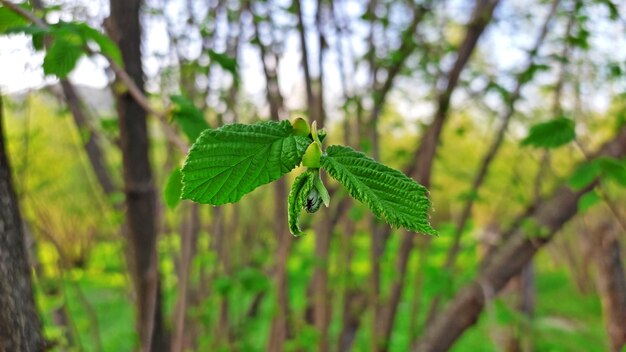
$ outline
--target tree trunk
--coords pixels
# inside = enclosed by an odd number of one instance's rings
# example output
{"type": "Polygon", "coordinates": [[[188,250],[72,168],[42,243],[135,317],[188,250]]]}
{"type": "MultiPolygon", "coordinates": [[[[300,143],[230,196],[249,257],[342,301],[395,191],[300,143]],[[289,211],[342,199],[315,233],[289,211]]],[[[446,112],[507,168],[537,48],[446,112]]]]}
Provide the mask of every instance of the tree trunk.
{"type": "MultiPolygon", "coordinates": [[[[116,95],[119,120],[121,146],[123,159],[127,233],[129,246],[128,259],[135,289],[138,311],[137,326],[143,351],[166,351],[168,345],[163,323],[156,247],[157,237],[155,192],[148,154],[149,142],[145,111],[126,90],[116,95]]],[[[141,28],[139,17],[141,4],[141,0],[110,0],[111,15],[106,24],[109,34],[117,43],[121,51],[126,71],[142,91],[144,83],[141,56],[141,28]]]]}
{"type": "Polygon", "coordinates": [[[109,173],[104,152],[101,145],[101,139],[99,134],[94,129],[90,128],[88,119],[85,113],[85,108],[74,86],[65,78],[61,83],[62,90],[67,104],[72,114],[76,127],[80,130],[85,129],[89,131],[89,137],[84,146],[85,151],[87,155],[94,173],[105,195],[109,197],[113,195],[114,192],[118,190],[109,173]]]}
{"type": "MultiPolygon", "coordinates": [[[[421,144],[416,151],[411,165],[407,168],[406,173],[417,180],[421,184],[428,188],[430,183],[434,161],[440,138],[444,125],[447,119],[452,95],[458,84],[460,76],[475,49],[478,42],[484,31],[492,19],[494,11],[500,0],[477,0],[470,21],[467,25],[465,37],[461,45],[455,62],[452,68],[448,73],[446,87],[438,96],[437,109],[432,122],[422,137],[421,144]]],[[[384,337],[383,341],[390,341],[393,326],[404,287],[407,267],[414,242],[415,234],[405,230],[397,258],[396,263],[398,278],[392,282],[391,291],[386,309],[383,315],[384,322],[382,324],[384,337]]]]}
{"type": "Polygon", "coordinates": [[[626,280],[621,255],[620,244],[618,238],[619,232],[616,225],[609,224],[605,224],[592,234],[587,234],[594,239],[594,256],[597,267],[596,282],[602,304],[604,319],[609,338],[610,351],[615,352],[621,351],[626,345],[626,280]]]}
{"type": "Polygon", "coordinates": [[[31,278],[31,270],[28,260],[24,238],[23,227],[16,196],[12,184],[8,154],[4,141],[2,97],[0,95],[0,351],[43,351],[45,346],[41,330],[41,326],[34,300],[31,278]]]}

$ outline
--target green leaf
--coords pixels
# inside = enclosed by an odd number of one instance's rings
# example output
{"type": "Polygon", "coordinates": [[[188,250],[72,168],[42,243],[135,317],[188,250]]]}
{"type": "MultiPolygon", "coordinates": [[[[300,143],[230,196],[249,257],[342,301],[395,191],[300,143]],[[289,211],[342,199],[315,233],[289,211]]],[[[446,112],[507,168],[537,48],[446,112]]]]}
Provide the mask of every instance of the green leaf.
{"type": "Polygon", "coordinates": [[[169,209],[174,209],[179,203],[181,199],[182,181],[182,174],[180,168],[175,168],[170,175],[167,180],[166,184],[164,188],[163,195],[165,203],[169,209]]]}
{"type": "Polygon", "coordinates": [[[298,236],[302,234],[299,224],[299,216],[302,210],[306,205],[309,192],[314,188],[315,178],[320,178],[314,171],[309,169],[301,174],[295,179],[288,197],[288,216],[289,230],[294,236],[298,236]]]}
{"type": "Polygon", "coordinates": [[[229,72],[234,76],[237,76],[237,60],[224,53],[219,53],[212,50],[208,50],[209,58],[217,63],[221,67],[225,70],[229,72]]]}
{"type": "Polygon", "coordinates": [[[572,120],[564,117],[560,117],[549,121],[537,124],[531,127],[529,134],[521,143],[524,146],[530,146],[551,149],[564,145],[575,139],[575,125],[572,120]]]}
{"type": "Polygon", "coordinates": [[[106,35],[95,29],[83,22],[62,22],[51,25],[51,34],[60,39],[67,39],[70,41],[75,42],[76,46],[83,47],[90,43],[97,45],[101,54],[107,57],[120,66],[123,67],[123,61],[121,52],[113,40],[106,35]]]}
{"type": "Polygon", "coordinates": [[[99,47],[100,51],[104,56],[108,57],[117,64],[123,68],[123,61],[120,49],[114,41],[106,35],[84,23],[79,23],[78,28],[83,37],[87,41],[93,41],[99,47]]]}
{"type": "Polygon", "coordinates": [[[596,159],[602,170],[602,174],[608,178],[616,182],[621,186],[626,187],[626,163],[617,159],[609,157],[604,157],[596,159]]]}
{"type": "Polygon", "coordinates": [[[49,48],[44,58],[43,67],[45,75],[55,75],[60,78],[65,78],[75,67],[79,59],[84,53],[82,46],[78,43],[65,37],[58,37],[49,48]]]}
{"type": "Polygon", "coordinates": [[[322,166],[328,174],[344,186],[352,197],[364,203],[369,207],[376,217],[383,218],[392,226],[403,227],[409,230],[425,234],[437,235],[437,233],[431,226],[429,222],[429,211],[431,203],[427,196],[427,189],[420,185],[402,173],[377,162],[363,154],[348,147],[335,145],[327,148],[327,154],[322,157],[322,166]]]}
{"type": "Polygon", "coordinates": [[[44,29],[36,25],[32,24],[27,25],[15,26],[8,29],[3,33],[8,34],[14,34],[18,33],[32,36],[32,42],[34,49],[38,51],[44,49],[44,38],[45,34],[49,33],[49,29],[44,29]]]}
{"type": "Polygon", "coordinates": [[[614,181],[621,186],[626,187],[626,163],[617,159],[609,157],[599,157],[599,158],[592,160],[581,165],[576,169],[570,178],[569,181],[570,186],[575,190],[579,190],[584,188],[593,182],[598,177],[606,178],[614,181]]]}
{"type": "Polygon", "coordinates": [[[596,191],[592,189],[592,191],[586,193],[579,199],[578,204],[578,211],[582,213],[583,212],[584,212],[600,201],[600,197],[596,191]]]}
{"type": "Polygon", "coordinates": [[[584,188],[590,184],[599,176],[601,172],[601,168],[599,163],[595,160],[589,162],[581,164],[577,168],[572,175],[569,180],[569,184],[572,189],[576,190],[580,190],[584,188]]]}
{"type": "Polygon", "coordinates": [[[28,22],[22,17],[16,13],[12,10],[6,7],[0,7],[0,33],[4,34],[6,32],[10,29],[17,27],[26,25],[28,22]]]}
{"type": "Polygon", "coordinates": [[[219,205],[238,201],[246,194],[260,186],[276,180],[296,167],[301,161],[303,155],[311,140],[305,137],[292,135],[293,128],[289,121],[284,120],[279,122],[273,121],[262,122],[252,125],[237,124],[227,125],[217,129],[209,129],[204,131],[190,149],[182,170],[183,176],[183,198],[206,204],[219,205]]]}
{"type": "Polygon", "coordinates": [[[175,95],[170,97],[174,107],[172,111],[172,117],[174,121],[178,123],[183,131],[191,142],[193,142],[199,137],[202,132],[210,127],[206,121],[203,113],[189,100],[185,96],[175,95]]]}

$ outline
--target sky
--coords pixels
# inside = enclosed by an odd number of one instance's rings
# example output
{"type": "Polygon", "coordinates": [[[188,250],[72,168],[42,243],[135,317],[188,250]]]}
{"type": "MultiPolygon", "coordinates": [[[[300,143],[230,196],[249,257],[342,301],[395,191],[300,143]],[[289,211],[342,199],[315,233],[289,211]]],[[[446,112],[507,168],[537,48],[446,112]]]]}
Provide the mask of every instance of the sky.
{"type": "MultiPolygon", "coordinates": [[[[508,72],[517,70],[526,57],[525,49],[531,46],[540,24],[547,12],[547,5],[532,9],[534,27],[528,29],[519,26],[529,26],[527,22],[516,22],[520,11],[527,11],[528,0],[509,0],[500,5],[496,14],[496,20],[488,29],[478,46],[485,60],[498,72],[508,72]]],[[[56,78],[44,76],[42,70],[43,54],[33,52],[29,38],[23,35],[0,36],[0,88],[3,93],[21,92],[57,82],[56,78]]],[[[301,59],[300,42],[294,30],[285,40],[285,48],[279,69],[280,87],[286,97],[287,106],[292,109],[303,107],[305,94],[301,59]]],[[[144,68],[148,77],[155,77],[162,68],[173,62],[165,23],[160,16],[144,15],[144,68]]],[[[595,20],[593,24],[593,37],[594,55],[603,60],[608,56],[616,61],[626,63],[626,34],[624,21],[616,24],[603,20],[595,20]]],[[[265,98],[265,83],[258,51],[249,44],[241,47],[240,69],[245,97],[256,104],[263,105],[265,98]]],[[[82,58],[77,67],[70,75],[70,80],[76,84],[102,88],[106,86],[110,78],[105,73],[106,62],[103,58],[82,58]]],[[[97,26],[108,13],[107,1],[65,0],[56,3],[62,3],[80,18],[89,18],[92,25],[97,26]]],[[[405,90],[421,91],[427,88],[409,78],[398,80],[397,85],[404,89],[393,93],[391,98],[398,100],[397,109],[405,112],[408,118],[429,114],[428,104],[417,105],[401,93],[405,90]],[[421,113],[414,113],[417,108],[421,113]]],[[[341,93],[340,75],[337,66],[338,57],[332,49],[325,57],[325,90],[326,100],[330,105],[341,93]]],[[[348,43],[344,42],[343,49],[347,51],[349,46],[359,56],[366,49],[363,40],[367,33],[367,27],[354,21],[352,38],[348,43]]],[[[465,24],[473,5],[467,0],[448,1],[447,10],[456,22],[465,24]]],[[[173,19],[183,12],[181,1],[147,0],[147,8],[163,8],[173,19]]],[[[364,3],[356,0],[344,0],[338,3],[340,11],[350,18],[357,19],[364,11],[364,3]]],[[[591,99],[599,110],[604,109],[609,105],[607,92],[597,92],[591,99]]],[[[355,86],[364,86],[368,78],[363,67],[350,74],[355,86]]],[[[316,1],[304,1],[305,22],[312,24],[316,1]]],[[[71,20],[76,17],[69,13],[53,13],[46,19],[52,23],[61,20],[71,20]]],[[[308,31],[309,51],[314,55],[317,48],[317,38],[312,31],[308,31]]],[[[198,57],[200,47],[190,46],[185,54],[190,58],[198,57]]],[[[288,23],[293,20],[279,15],[275,19],[280,22],[288,23]]],[[[158,90],[154,80],[149,80],[148,90],[158,90]]],[[[593,16],[606,17],[601,8],[593,16]]],[[[626,4],[621,4],[622,13],[626,12],[626,4]]],[[[316,65],[312,63],[314,73],[318,72],[316,65]]],[[[279,5],[286,0],[278,0],[279,5]]]]}

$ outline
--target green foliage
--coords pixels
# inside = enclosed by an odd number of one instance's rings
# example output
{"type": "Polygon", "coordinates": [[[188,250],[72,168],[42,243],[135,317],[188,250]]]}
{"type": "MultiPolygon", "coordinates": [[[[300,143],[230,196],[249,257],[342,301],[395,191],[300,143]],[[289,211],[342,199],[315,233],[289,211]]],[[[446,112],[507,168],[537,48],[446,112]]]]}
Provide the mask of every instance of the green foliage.
{"type": "Polygon", "coordinates": [[[238,68],[236,59],[235,59],[224,53],[219,53],[213,50],[208,50],[209,58],[217,63],[221,67],[225,70],[229,72],[236,77],[238,68]]]}
{"type": "Polygon", "coordinates": [[[619,185],[626,188],[626,163],[617,159],[608,157],[600,157],[580,165],[573,173],[569,180],[569,185],[575,190],[579,190],[588,186],[598,178],[612,180],[619,184],[619,185]]]}
{"type": "Polygon", "coordinates": [[[331,146],[325,155],[321,148],[321,140],[314,121],[310,128],[304,128],[304,119],[296,119],[293,125],[287,121],[278,122],[270,121],[249,125],[237,124],[224,126],[216,130],[206,129],[191,148],[182,170],[183,184],[182,197],[198,202],[219,205],[236,201],[259,186],[278,179],[301,163],[310,169],[295,179],[288,200],[289,229],[295,235],[303,234],[299,224],[299,215],[303,208],[311,213],[316,212],[322,204],[329,205],[330,197],[319,176],[319,167],[323,168],[346,188],[351,196],[367,205],[378,218],[384,218],[390,225],[434,236],[437,232],[430,226],[428,213],[431,205],[426,189],[402,173],[379,163],[361,153],[344,146],[331,146]],[[304,137],[308,129],[310,135],[304,137]]]}
{"type": "Polygon", "coordinates": [[[614,21],[619,19],[619,11],[617,5],[610,0],[598,0],[599,4],[604,4],[607,8],[609,12],[609,18],[614,21]]]}
{"type": "Polygon", "coordinates": [[[101,54],[109,58],[119,66],[124,66],[120,50],[114,42],[107,36],[83,22],[59,22],[45,29],[33,24],[29,24],[21,17],[8,8],[0,7],[0,32],[5,34],[20,33],[31,35],[34,48],[38,50],[44,50],[44,35],[50,36],[52,43],[48,49],[43,64],[44,74],[54,75],[60,78],[65,78],[75,67],[78,61],[87,51],[90,45],[97,46],[101,54]]]}
{"type": "Polygon", "coordinates": [[[559,147],[574,140],[576,136],[575,131],[575,125],[573,121],[565,117],[560,117],[549,121],[540,123],[533,126],[530,129],[529,135],[522,141],[522,146],[530,146],[550,149],[559,147]]]}
{"type": "Polygon", "coordinates": [[[172,119],[179,124],[184,133],[191,142],[195,141],[203,131],[209,128],[209,126],[205,119],[204,114],[189,100],[185,96],[175,95],[170,97],[173,104],[172,113],[172,119]]]}
{"type": "Polygon", "coordinates": [[[25,25],[27,23],[26,20],[7,7],[0,7],[0,33],[3,34],[8,32],[12,28],[25,25]]]}
{"type": "Polygon", "coordinates": [[[623,187],[626,187],[626,162],[623,160],[619,160],[614,158],[606,157],[601,157],[603,158],[598,158],[596,162],[599,164],[602,171],[602,175],[618,184],[623,187]]]}
{"type": "Polygon", "coordinates": [[[85,45],[91,42],[97,45],[102,55],[108,57],[118,65],[123,67],[123,61],[121,53],[117,45],[106,35],[84,23],[80,22],[75,22],[71,23],[61,23],[54,26],[63,30],[69,30],[78,33],[81,37],[85,45]]]}
{"type": "Polygon", "coordinates": [[[300,163],[307,146],[312,142],[309,138],[292,135],[293,128],[289,121],[267,121],[252,125],[234,124],[204,131],[191,148],[183,167],[183,188],[182,197],[201,203],[216,205],[237,202],[244,195],[262,185],[276,180],[293,169],[300,163]]]}
{"type": "Polygon", "coordinates": [[[595,160],[593,161],[581,164],[573,173],[569,180],[569,185],[575,190],[579,190],[584,188],[588,185],[592,183],[600,174],[601,170],[600,166],[595,160]]]}
{"type": "Polygon", "coordinates": [[[383,218],[392,226],[401,227],[424,234],[436,235],[436,231],[430,226],[428,213],[431,205],[427,195],[426,189],[402,173],[377,162],[363,154],[348,147],[335,145],[327,148],[327,154],[322,157],[322,166],[328,173],[332,177],[344,186],[352,197],[366,204],[378,218],[383,218]]]}
{"type": "Polygon", "coordinates": [[[66,36],[57,38],[48,49],[43,64],[43,70],[46,75],[55,75],[60,78],[65,78],[75,67],[78,61],[84,54],[84,53],[81,43],[77,41],[75,36],[66,36]]]}
{"type": "Polygon", "coordinates": [[[581,214],[582,213],[586,211],[594,205],[598,203],[601,199],[597,192],[594,190],[591,191],[586,193],[579,199],[578,204],[578,210],[581,214]]]}
{"type": "Polygon", "coordinates": [[[167,180],[163,193],[164,201],[168,208],[173,209],[179,204],[181,195],[182,185],[182,174],[180,168],[175,168],[170,175],[167,180]]]}
{"type": "Polygon", "coordinates": [[[530,82],[534,77],[537,73],[542,72],[549,71],[551,66],[543,64],[533,63],[528,67],[528,69],[521,73],[519,77],[521,83],[524,84],[530,82]]]}

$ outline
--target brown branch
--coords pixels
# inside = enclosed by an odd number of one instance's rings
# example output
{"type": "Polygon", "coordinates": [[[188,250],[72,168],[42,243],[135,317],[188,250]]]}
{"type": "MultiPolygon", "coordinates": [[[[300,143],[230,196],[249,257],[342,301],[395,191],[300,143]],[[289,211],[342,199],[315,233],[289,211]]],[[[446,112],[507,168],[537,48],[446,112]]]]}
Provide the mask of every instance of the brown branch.
{"type": "MultiPolygon", "coordinates": [[[[520,228],[511,228],[512,235],[501,248],[493,254],[476,279],[459,292],[446,310],[435,318],[431,325],[427,326],[422,338],[414,350],[422,352],[447,350],[466,329],[475,324],[486,303],[503,288],[505,284],[523,268],[543,246],[549,243],[562,226],[577,213],[577,203],[581,196],[597,185],[597,180],[582,190],[574,191],[565,186],[561,186],[550,197],[539,203],[526,219],[531,221],[537,225],[537,233],[526,233],[520,228]]],[[[622,127],[614,139],[604,144],[600,150],[595,154],[594,158],[603,156],[620,157],[626,155],[626,127],[622,127]]]]}
{"type": "MultiPolygon", "coordinates": [[[[447,76],[447,85],[445,90],[439,94],[438,105],[433,122],[429,127],[422,139],[422,143],[416,152],[412,163],[407,169],[406,173],[417,178],[417,181],[426,187],[430,187],[430,178],[439,138],[448,115],[451,96],[457,85],[460,75],[474,50],[478,41],[491,19],[499,0],[477,0],[472,16],[468,25],[465,37],[462,43],[455,63],[447,76]]],[[[413,246],[414,233],[405,232],[397,257],[396,270],[398,277],[392,284],[389,302],[384,313],[382,326],[385,337],[384,341],[388,341],[390,336],[404,286],[408,260],[413,246]]],[[[385,227],[385,231],[391,230],[385,227]]]]}
{"type": "MultiPolygon", "coordinates": [[[[555,14],[561,0],[554,0],[537,37],[534,45],[530,51],[525,68],[518,76],[515,86],[506,104],[506,108],[500,116],[501,124],[492,143],[482,161],[480,165],[477,173],[472,183],[469,196],[464,206],[456,225],[452,244],[447,254],[443,270],[449,271],[454,268],[461,246],[460,247],[461,238],[471,214],[478,193],[488,173],[490,165],[497,155],[504,140],[505,134],[508,129],[509,124],[515,113],[515,105],[520,97],[522,87],[529,81],[523,77],[532,69],[539,50],[546,37],[551,21],[555,14]]],[[[442,295],[438,294],[433,299],[428,314],[427,323],[431,320],[438,310],[442,295]]]]}

